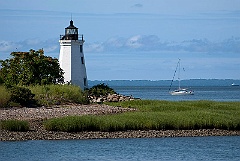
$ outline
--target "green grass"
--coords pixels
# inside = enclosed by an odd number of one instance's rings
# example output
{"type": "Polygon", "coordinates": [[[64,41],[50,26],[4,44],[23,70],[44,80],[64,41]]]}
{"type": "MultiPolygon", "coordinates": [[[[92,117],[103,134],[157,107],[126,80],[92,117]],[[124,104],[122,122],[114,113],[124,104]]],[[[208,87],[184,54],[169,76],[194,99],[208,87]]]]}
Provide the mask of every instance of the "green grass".
{"type": "Polygon", "coordinates": [[[85,95],[78,86],[68,85],[46,85],[44,86],[32,86],[28,87],[32,92],[35,96],[34,99],[41,105],[46,105],[46,106],[58,104],[72,103],[76,103],[87,104],[88,102],[86,93],[85,95]]]}
{"type": "MultiPolygon", "coordinates": [[[[78,86],[68,85],[47,85],[43,86],[37,85],[35,86],[30,86],[24,87],[30,89],[33,94],[35,94],[34,99],[37,103],[38,106],[49,106],[59,104],[73,103],[88,104],[87,94],[83,92],[78,86]]],[[[11,92],[2,85],[2,87],[0,84],[0,108],[16,106],[19,106],[18,102],[12,102],[11,99],[11,92]]]]}
{"type": "Polygon", "coordinates": [[[197,129],[214,129],[212,128],[231,130],[240,130],[240,102],[224,102],[202,101],[181,101],[177,102],[165,101],[139,100],[137,101],[131,101],[115,103],[108,103],[109,105],[116,106],[121,106],[126,108],[133,107],[139,110],[136,112],[130,112],[119,114],[114,115],[94,116],[67,116],[69,117],[51,119],[44,122],[44,125],[47,130],[58,131],[66,131],[70,132],[83,131],[107,131],[142,130],[168,130],[197,129]]]}
{"type": "Polygon", "coordinates": [[[9,102],[10,98],[10,94],[4,86],[0,85],[0,109],[2,107],[6,107],[9,102]]]}
{"type": "Polygon", "coordinates": [[[13,120],[2,120],[4,121],[0,121],[0,129],[4,129],[10,131],[22,131],[20,132],[28,131],[29,129],[29,123],[27,121],[13,120]]]}

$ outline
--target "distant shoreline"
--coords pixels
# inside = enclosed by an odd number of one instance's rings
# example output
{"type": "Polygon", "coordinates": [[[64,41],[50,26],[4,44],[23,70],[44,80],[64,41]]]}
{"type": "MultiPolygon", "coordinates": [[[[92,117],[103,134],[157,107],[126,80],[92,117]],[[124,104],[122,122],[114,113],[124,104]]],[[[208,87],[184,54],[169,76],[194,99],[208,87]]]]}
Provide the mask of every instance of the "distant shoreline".
{"type": "MultiPolygon", "coordinates": [[[[90,87],[97,84],[104,83],[108,85],[109,86],[165,86],[169,87],[171,83],[172,82],[173,84],[173,86],[178,86],[178,82],[177,80],[173,81],[173,83],[171,79],[167,80],[88,80],[89,85],[90,87]]],[[[181,80],[181,85],[186,86],[192,86],[190,87],[197,86],[232,86],[232,83],[240,84],[240,79],[184,79],[186,80],[181,80]]]]}
{"type": "Polygon", "coordinates": [[[84,139],[96,139],[119,138],[150,138],[173,137],[192,137],[215,136],[240,136],[240,131],[232,131],[216,129],[210,129],[188,130],[151,130],[145,131],[141,130],[133,131],[127,131],[105,132],[99,132],[101,131],[93,132],[75,132],[77,133],[62,132],[48,131],[43,128],[43,120],[56,117],[61,117],[71,115],[81,115],[92,114],[96,115],[101,114],[120,113],[128,111],[134,111],[135,109],[128,108],[114,107],[106,105],[99,105],[94,104],[90,105],[66,105],[62,107],[52,107],[30,108],[4,109],[0,109],[0,120],[13,119],[25,120],[29,121],[30,125],[30,130],[26,132],[15,132],[4,130],[0,130],[0,141],[10,141],[33,140],[51,140],[84,139]]]}

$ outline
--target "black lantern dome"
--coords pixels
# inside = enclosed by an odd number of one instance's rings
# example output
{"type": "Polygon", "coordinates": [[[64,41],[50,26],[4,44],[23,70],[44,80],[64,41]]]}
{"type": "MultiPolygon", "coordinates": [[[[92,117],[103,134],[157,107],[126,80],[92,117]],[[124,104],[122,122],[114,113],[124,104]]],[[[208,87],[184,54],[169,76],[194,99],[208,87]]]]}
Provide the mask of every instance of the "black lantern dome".
{"type": "Polygon", "coordinates": [[[78,40],[78,28],[77,28],[73,25],[73,21],[71,19],[70,24],[66,29],[65,27],[65,34],[63,38],[65,40],[78,40]]]}

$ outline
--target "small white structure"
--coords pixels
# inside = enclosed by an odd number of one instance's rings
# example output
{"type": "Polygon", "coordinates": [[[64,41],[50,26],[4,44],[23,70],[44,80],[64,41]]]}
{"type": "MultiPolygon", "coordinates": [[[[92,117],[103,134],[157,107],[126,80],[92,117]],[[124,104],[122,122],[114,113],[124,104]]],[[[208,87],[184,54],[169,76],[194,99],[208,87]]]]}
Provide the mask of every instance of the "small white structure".
{"type": "Polygon", "coordinates": [[[64,74],[64,82],[79,86],[83,90],[88,87],[87,76],[86,72],[85,61],[83,51],[83,45],[84,41],[83,39],[83,35],[80,35],[80,39],[79,40],[78,29],[73,25],[73,21],[71,20],[69,26],[65,28],[65,35],[60,35],[60,41],[59,39],[60,45],[60,51],[59,60],[60,66],[63,70],[64,74]]]}

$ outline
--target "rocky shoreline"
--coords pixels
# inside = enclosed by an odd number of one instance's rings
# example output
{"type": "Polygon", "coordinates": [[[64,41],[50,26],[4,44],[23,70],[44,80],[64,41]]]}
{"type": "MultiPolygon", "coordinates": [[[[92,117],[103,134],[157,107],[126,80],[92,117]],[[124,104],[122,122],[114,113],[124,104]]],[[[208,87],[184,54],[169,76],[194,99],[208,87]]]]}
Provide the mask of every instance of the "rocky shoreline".
{"type": "Polygon", "coordinates": [[[194,137],[215,136],[240,136],[240,132],[238,131],[231,131],[215,129],[202,129],[200,130],[163,130],[157,131],[159,130],[139,131],[130,131],[108,132],[83,132],[73,133],[61,132],[57,132],[42,130],[23,132],[14,132],[4,131],[4,130],[0,132],[0,141],[13,141],[34,140],[63,140],[84,139],[97,139],[130,138],[151,138],[172,137],[194,137]]]}
{"type": "Polygon", "coordinates": [[[93,114],[95,115],[120,113],[130,111],[135,111],[135,109],[131,108],[111,107],[113,106],[104,105],[92,104],[90,105],[69,105],[52,107],[30,108],[3,109],[0,109],[0,120],[13,119],[25,120],[29,121],[30,125],[30,130],[26,132],[13,132],[5,130],[0,129],[0,141],[9,141],[32,140],[55,140],[78,139],[95,139],[118,138],[148,138],[171,137],[189,137],[212,136],[240,136],[240,131],[233,131],[214,129],[187,130],[160,130],[138,131],[129,131],[107,132],[79,132],[75,133],[61,132],[48,131],[44,129],[42,123],[45,119],[74,115],[84,115],[93,114]]]}

